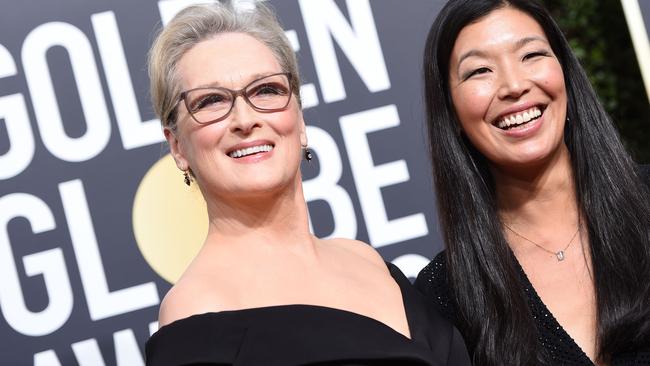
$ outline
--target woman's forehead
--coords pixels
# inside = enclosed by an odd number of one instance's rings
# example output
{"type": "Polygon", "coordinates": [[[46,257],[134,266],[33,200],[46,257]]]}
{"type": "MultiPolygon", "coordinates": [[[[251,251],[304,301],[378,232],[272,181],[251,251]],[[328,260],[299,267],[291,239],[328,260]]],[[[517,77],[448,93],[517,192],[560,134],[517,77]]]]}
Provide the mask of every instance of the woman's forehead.
{"type": "Polygon", "coordinates": [[[236,89],[243,87],[251,81],[261,76],[282,71],[278,61],[271,49],[263,43],[251,36],[243,33],[224,33],[201,42],[197,44],[185,53],[178,63],[178,70],[183,89],[189,89],[204,86],[218,86],[236,89]]]}
{"type": "Polygon", "coordinates": [[[460,57],[463,54],[472,50],[492,49],[497,50],[509,50],[513,47],[521,46],[524,43],[534,40],[548,43],[547,38],[540,24],[533,18],[529,15],[521,11],[511,7],[503,7],[495,10],[476,21],[467,25],[460,31],[453,47],[452,56],[460,57]]]}

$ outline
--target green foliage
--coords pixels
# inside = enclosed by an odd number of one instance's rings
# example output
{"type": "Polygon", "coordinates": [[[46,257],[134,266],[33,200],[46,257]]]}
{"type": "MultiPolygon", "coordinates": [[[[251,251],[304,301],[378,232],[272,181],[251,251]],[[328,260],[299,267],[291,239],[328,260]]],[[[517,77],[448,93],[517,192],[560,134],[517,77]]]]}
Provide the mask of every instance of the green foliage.
{"type": "Polygon", "coordinates": [[[623,11],[619,0],[544,0],[545,3],[564,32],[575,53],[580,60],[603,104],[617,126],[627,148],[638,163],[650,163],[650,107],[633,47],[623,11]]]}

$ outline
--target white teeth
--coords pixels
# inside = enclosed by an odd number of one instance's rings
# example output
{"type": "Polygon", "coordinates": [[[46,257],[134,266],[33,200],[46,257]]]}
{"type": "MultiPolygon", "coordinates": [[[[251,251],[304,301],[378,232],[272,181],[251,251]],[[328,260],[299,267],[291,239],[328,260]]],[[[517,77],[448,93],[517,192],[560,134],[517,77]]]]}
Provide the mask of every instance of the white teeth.
{"type": "Polygon", "coordinates": [[[530,109],[510,116],[505,117],[497,123],[497,127],[502,128],[502,129],[510,126],[523,124],[529,122],[529,121],[538,117],[542,114],[539,108],[535,107],[530,109]]]}
{"type": "Polygon", "coordinates": [[[523,116],[521,115],[517,115],[516,118],[516,123],[519,124],[523,123],[524,121],[523,116]]]}
{"type": "Polygon", "coordinates": [[[274,146],[266,144],[268,145],[262,145],[250,147],[233,151],[227,154],[231,157],[234,158],[238,158],[249,155],[261,152],[267,152],[272,150],[274,146]]]}

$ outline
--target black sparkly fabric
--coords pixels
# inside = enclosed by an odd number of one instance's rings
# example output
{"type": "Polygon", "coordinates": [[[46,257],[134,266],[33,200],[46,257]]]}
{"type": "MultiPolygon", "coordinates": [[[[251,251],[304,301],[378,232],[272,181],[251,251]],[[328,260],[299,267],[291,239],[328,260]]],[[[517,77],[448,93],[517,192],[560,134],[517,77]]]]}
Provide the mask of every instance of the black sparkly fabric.
{"type": "MultiPolygon", "coordinates": [[[[553,365],[564,366],[595,366],[592,362],[559,323],[543,302],[528,279],[523,269],[519,266],[522,286],[532,315],[536,326],[538,342],[546,352],[553,365]]],[[[416,287],[435,302],[440,313],[456,324],[455,310],[451,294],[451,289],[447,280],[444,251],[435,257],[433,261],[421,271],[415,283],[416,287]]],[[[612,361],[611,366],[650,366],[650,349],[646,352],[637,352],[626,354],[616,355],[612,361]]],[[[467,342],[468,349],[472,350],[475,346],[467,342]]]]}
{"type": "Polygon", "coordinates": [[[581,348],[577,345],[570,335],[563,328],[541,300],[522,268],[517,262],[520,272],[521,280],[526,298],[537,328],[538,336],[538,341],[546,351],[552,360],[560,365],[572,365],[589,366],[594,365],[581,348]]]}

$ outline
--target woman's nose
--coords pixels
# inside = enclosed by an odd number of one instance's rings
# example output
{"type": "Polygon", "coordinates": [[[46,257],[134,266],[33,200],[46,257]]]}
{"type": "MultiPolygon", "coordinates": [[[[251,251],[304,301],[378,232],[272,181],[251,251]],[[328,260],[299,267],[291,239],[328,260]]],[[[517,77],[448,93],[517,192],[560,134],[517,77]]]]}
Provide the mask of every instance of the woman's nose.
{"type": "Polygon", "coordinates": [[[524,71],[517,67],[509,67],[502,72],[499,83],[498,97],[502,99],[518,99],[529,91],[532,83],[524,71]]]}
{"type": "Polygon", "coordinates": [[[244,100],[243,96],[239,95],[234,99],[230,119],[230,128],[232,132],[241,132],[246,134],[250,132],[254,127],[259,126],[260,123],[258,113],[244,100]]]}

